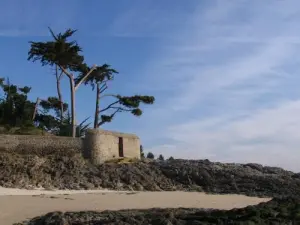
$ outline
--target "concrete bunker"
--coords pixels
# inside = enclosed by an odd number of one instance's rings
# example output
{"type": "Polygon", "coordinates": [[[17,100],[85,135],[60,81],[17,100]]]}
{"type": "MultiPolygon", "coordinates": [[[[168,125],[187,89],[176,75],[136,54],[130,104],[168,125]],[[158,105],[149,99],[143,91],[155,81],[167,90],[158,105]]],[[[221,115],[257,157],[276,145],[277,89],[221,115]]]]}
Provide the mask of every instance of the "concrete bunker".
{"type": "Polygon", "coordinates": [[[131,134],[109,131],[103,130],[89,129],[86,133],[85,137],[83,141],[83,154],[86,158],[90,159],[93,164],[99,164],[103,163],[108,160],[119,158],[135,158],[140,159],[140,141],[137,135],[131,134]]]}

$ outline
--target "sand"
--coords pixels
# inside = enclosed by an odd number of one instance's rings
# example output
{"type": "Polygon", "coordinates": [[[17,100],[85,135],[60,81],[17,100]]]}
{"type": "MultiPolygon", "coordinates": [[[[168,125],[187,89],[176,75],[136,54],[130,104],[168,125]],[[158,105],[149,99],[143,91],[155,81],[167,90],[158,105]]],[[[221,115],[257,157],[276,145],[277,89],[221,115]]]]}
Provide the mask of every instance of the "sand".
{"type": "Polygon", "coordinates": [[[253,205],[270,200],[270,198],[265,198],[249,197],[241,195],[209,195],[204,193],[194,192],[121,192],[105,190],[93,191],[69,191],[46,191],[41,189],[37,190],[25,190],[0,188],[0,217],[1,225],[10,225],[14,223],[19,222],[54,211],[71,211],[94,210],[100,211],[105,210],[136,209],[143,209],[156,207],[163,208],[175,208],[179,207],[192,208],[205,208],[228,209],[244,207],[248,205],[253,205]]]}

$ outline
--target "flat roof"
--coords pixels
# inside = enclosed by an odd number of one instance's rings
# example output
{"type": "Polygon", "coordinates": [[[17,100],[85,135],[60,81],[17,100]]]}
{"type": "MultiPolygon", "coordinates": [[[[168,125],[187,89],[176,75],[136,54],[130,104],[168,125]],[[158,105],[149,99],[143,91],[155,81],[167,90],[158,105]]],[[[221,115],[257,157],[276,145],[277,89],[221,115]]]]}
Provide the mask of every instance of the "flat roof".
{"type": "Polygon", "coordinates": [[[136,134],[125,133],[113,131],[111,131],[100,129],[89,129],[88,128],[87,133],[102,134],[106,134],[115,136],[120,137],[132,138],[136,138],[140,139],[139,138],[136,134]]]}

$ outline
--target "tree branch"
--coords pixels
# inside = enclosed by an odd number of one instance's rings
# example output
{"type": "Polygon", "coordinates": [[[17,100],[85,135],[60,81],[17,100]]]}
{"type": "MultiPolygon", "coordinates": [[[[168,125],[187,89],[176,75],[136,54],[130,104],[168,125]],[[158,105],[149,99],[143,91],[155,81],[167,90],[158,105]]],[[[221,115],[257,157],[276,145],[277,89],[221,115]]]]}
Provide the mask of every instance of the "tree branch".
{"type": "Polygon", "coordinates": [[[116,97],[116,95],[112,94],[106,94],[104,95],[103,96],[102,94],[101,99],[105,97],[116,97]]]}
{"type": "Polygon", "coordinates": [[[131,109],[127,109],[120,107],[111,107],[109,108],[115,109],[119,109],[120,110],[129,112],[133,110],[131,109]]]}
{"type": "MultiPolygon", "coordinates": [[[[115,114],[119,112],[120,110],[121,109],[117,109],[114,113],[109,116],[111,119],[115,116],[115,114]]],[[[105,123],[109,121],[102,121],[98,123],[98,127],[99,127],[105,123]]]]}
{"type": "Polygon", "coordinates": [[[78,88],[86,79],[97,67],[97,65],[94,65],[86,75],[75,85],[75,92],[78,88]]]}
{"type": "Polygon", "coordinates": [[[62,71],[64,73],[70,78],[72,79],[73,77],[73,75],[66,70],[66,69],[59,65],[58,64],[59,67],[62,71]]]}
{"type": "Polygon", "coordinates": [[[100,94],[104,92],[108,87],[106,84],[107,83],[103,84],[100,88],[100,94]]]}
{"type": "Polygon", "coordinates": [[[112,103],[105,108],[99,111],[99,113],[103,112],[109,109],[114,105],[119,103],[119,99],[118,101],[116,101],[112,103]]]}
{"type": "Polygon", "coordinates": [[[105,122],[106,124],[106,121],[102,121],[98,123],[98,127],[102,126],[105,122]]]}
{"type": "Polygon", "coordinates": [[[100,82],[103,83],[103,84],[100,89],[100,93],[102,93],[108,88],[107,83],[107,82],[111,80],[107,79],[100,82]]]}
{"type": "Polygon", "coordinates": [[[56,80],[58,80],[58,66],[56,64],[55,68],[55,72],[56,80]]]}
{"type": "Polygon", "coordinates": [[[61,80],[63,73],[63,71],[61,71],[60,76],[59,74],[58,80],[61,80]]]}
{"type": "Polygon", "coordinates": [[[33,122],[36,116],[36,114],[38,110],[38,107],[40,100],[41,102],[40,98],[37,98],[35,105],[34,112],[33,113],[32,120],[33,122]]]}
{"type": "Polygon", "coordinates": [[[117,109],[113,114],[112,113],[110,117],[113,117],[118,111],[119,113],[119,109],[117,109]]]}
{"type": "Polygon", "coordinates": [[[61,81],[59,80],[61,79],[64,72],[62,71],[61,71],[59,76],[58,74],[58,67],[60,67],[56,65],[56,70],[55,74],[56,78],[57,81],[61,81]]]}

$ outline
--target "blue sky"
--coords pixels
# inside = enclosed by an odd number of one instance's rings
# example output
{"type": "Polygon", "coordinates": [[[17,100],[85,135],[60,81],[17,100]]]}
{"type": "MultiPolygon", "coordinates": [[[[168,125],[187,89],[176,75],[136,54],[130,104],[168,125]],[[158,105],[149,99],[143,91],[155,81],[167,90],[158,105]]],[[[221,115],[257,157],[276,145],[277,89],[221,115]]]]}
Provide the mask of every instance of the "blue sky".
{"type": "MultiPolygon", "coordinates": [[[[128,95],[139,93],[153,95],[158,99],[155,105],[146,108],[142,118],[135,118],[128,114],[118,115],[112,124],[104,126],[105,129],[136,133],[140,136],[146,151],[182,158],[207,158],[212,161],[235,162],[253,162],[282,167],[300,172],[300,144],[300,75],[300,50],[300,2],[296,0],[193,0],[186,1],[174,0],[155,1],[151,0],[120,0],[116,2],[100,0],[79,1],[1,0],[0,17],[0,76],[9,76],[12,82],[22,85],[32,85],[32,98],[55,95],[55,79],[51,69],[26,60],[30,40],[49,40],[48,25],[58,32],[70,27],[79,30],[75,37],[82,46],[88,63],[93,64],[109,63],[121,73],[112,84],[108,93],[118,93],[128,95]]],[[[77,93],[77,108],[78,122],[94,114],[94,94],[89,87],[81,86],[77,93]]],[[[64,99],[69,100],[68,81],[64,79],[64,99]]]]}

